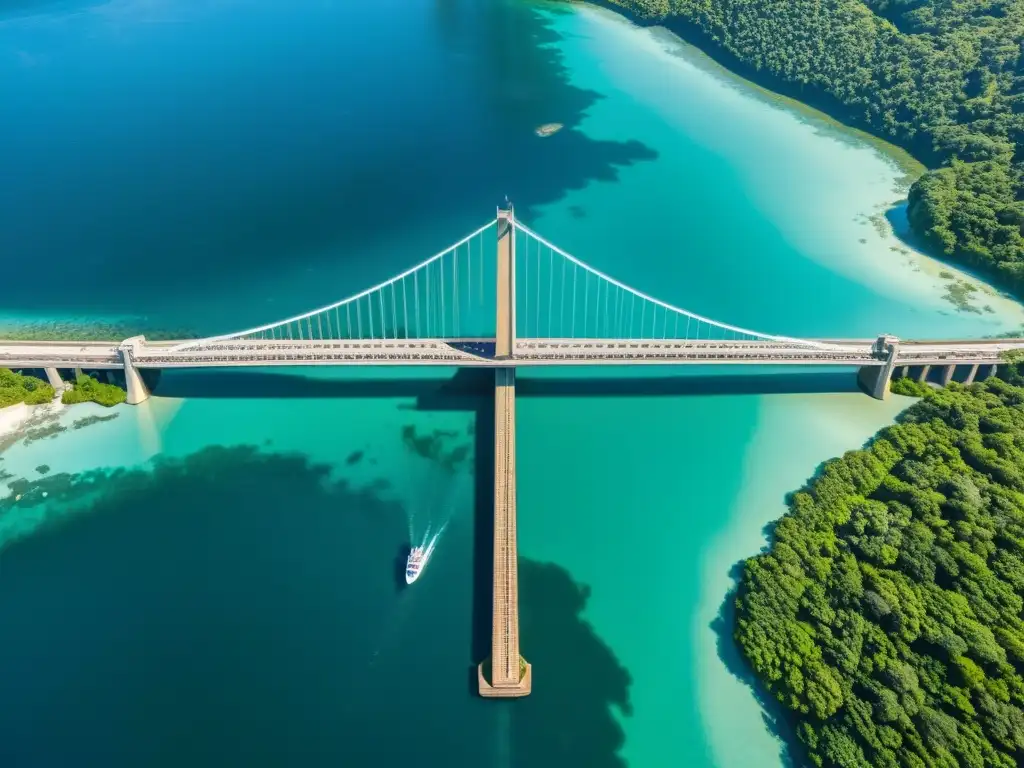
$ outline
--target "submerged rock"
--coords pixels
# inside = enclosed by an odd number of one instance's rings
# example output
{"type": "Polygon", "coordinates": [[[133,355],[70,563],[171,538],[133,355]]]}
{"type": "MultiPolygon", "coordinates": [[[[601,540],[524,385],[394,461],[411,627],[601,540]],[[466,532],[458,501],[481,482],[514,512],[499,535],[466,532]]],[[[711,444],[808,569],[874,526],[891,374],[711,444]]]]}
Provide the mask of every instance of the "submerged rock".
{"type": "Polygon", "coordinates": [[[557,123],[547,123],[549,124],[544,124],[535,129],[535,134],[540,137],[547,137],[552,135],[560,130],[564,127],[563,124],[557,123]]]}

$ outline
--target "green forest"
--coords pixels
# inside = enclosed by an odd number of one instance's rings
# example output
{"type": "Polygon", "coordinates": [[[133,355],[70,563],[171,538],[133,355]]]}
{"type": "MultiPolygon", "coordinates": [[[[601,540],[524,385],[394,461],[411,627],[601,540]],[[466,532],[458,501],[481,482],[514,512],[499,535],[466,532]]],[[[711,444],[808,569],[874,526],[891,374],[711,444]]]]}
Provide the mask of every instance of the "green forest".
{"type": "Polygon", "coordinates": [[[1001,285],[1024,295],[1024,157],[1020,148],[1024,127],[1024,79],[1021,48],[1024,37],[1024,0],[709,0],[608,0],[644,20],[662,22],[713,52],[725,55],[727,65],[906,148],[932,169],[911,187],[908,214],[913,230],[948,258],[988,273],[1001,285]]]}
{"type": "Polygon", "coordinates": [[[55,391],[48,383],[35,377],[20,374],[5,368],[0,368],[0,408],[19,403],[36,404],[46,403],[53,399],[55,391]]]}
{"type": "Polygon", "coordinates": [[[791,496],[789,512],[775,524],[770,550],[746,561],[736,601],[735,640],[769,694],[781,702],[812,762],[817,766],[939,768],[1024,765],[1024,385],[1019,372],[1010,366],[1007,378],[931,391],[867,446],[826,463],[808,486],[791,496]]]}
{"type": "Polygon", "coordinates": [[[96,378],[83,374],[78,376],[73,387],[65,390],[62,396],[62,403],[67,404],[73,404],[85,402],[93,402],[108,407],[127,401],[125,390],[115,385],[99,382],[96,378]]]}

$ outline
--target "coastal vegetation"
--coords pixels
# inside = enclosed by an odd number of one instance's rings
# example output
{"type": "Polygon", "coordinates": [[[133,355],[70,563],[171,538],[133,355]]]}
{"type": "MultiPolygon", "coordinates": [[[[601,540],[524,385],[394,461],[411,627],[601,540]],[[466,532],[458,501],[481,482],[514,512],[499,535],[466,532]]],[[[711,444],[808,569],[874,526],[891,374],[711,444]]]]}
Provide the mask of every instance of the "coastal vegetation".
{"type": "Polygon", "coordinates": [[[112,384],[102,383],[93,377],[84,374],[78,376],[73,386],[65,390],[62,396],[62,403],[67,404],[74,404],[86,402],[93,402],[108,407],[127,401],[125,390],[112,384]]]}
{"type": "Polygon", "coordinates": [[[926,383],[909,377],[902,377],[900,378],[893,378],[890,383],[890,391],[895,394],[914,397],[925,397],[932,393],[934,389],[926,383]]]}
{"type": "Polygon", "coordinates": [[[1007,364],[1005,378],[931,391],[865,447],[826,463],[814,479],[791,498],[789,512],[775,524],[771,549],[746,561],[737,597],[735,639],[764,687],[784,706],[811,761],[817,766],[933,768],[1024,765],[1024,385],[1019,367],[1007,364]]]}
{"type": "Polygon", "coordinates": [[[996,282],[1024,294],[1024,156],[1020,147],[1024,131],[1024,71],[1020,66],[1024,24],[1024,0],[965,0],[956,4],[934,0],[839,0],[829,3],[801,0],[783,4],[769,0],[607,0],[643,20],[661,22],[718,55],[737,70],[908,149],[931,167],[910,189],[908,215],[913,230],[943,255],[990,274],[996,282]]]}
{"type": "Polygon", "coordinates": [[[55,394],[54,389],[46,382],[38,378],[14,372],[6,368],[0,368],[0,408],[19,403],[34,404],[41,404],[51,401],[55,394]]]}

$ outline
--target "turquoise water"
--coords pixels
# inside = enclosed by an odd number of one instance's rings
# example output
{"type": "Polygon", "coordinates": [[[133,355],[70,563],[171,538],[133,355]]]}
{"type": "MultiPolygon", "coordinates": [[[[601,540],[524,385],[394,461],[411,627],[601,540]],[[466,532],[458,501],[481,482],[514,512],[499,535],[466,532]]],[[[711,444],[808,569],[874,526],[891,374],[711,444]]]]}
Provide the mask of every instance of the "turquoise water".
{"type": "MultiPolygon", "coordinates": [[[[0,707],[4,765],[389,765],[775,766],[785,751],[745,681],[727,632],[730,570],[763,544],[762,528],[821,460],[859,444],[906,404],[856,395],[848,372],[760,378],[745,372],[690,371],[682,380],[585,372],[526,376],[520,387],[518,443],[523,652],[534,666],[534,694],[523,702],[484,702],[472,694],[473,665],[487,653],[487,573],[488,382],[472,375],[365,371],[356,374],[269,372],[166,374],[153,400],[83,429],[73,423],[100,411],[84,406],[63,411],[54,437],[31,436],[3,453],[0,469],[40,483],[1,500],[0,676],[8,693],[0,707]],[[399,573],[407,545],[444,526],[438,550],[415,589],[400,590],[399,573]]],[[[363,7],[307,2],[130,2],[29,4],[0,21],[0,97],[20,118],[0,125],[9,160],[0,195],[0,250],[20,255],[0,287],[0,308],[8,324],[72,317],[217,332],[257,323],[339,298],[418,261],[481,224],[507,193],[529,225],[595,266],[665,300],[734,324],[793,335],[981,336],[1021,325],[1022,308],[979,289],[978,312],[957,312],[944,298],[942,270],[872,223],[906,193],[892,160],[823,122],[786,109],[724,75],[662,33],[638,30],[605,12],[508,2],[388,1],[363,7]],[[567,128],[545,140],[532,131],[548,121],[567,128]]]]}

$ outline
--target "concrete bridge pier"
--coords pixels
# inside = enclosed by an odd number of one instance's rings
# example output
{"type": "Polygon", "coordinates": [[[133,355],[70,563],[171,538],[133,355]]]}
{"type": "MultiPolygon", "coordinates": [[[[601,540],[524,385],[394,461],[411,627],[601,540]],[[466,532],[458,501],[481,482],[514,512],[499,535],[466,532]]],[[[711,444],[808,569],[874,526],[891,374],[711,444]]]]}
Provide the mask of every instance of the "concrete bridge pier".
{"type": "Polygon", "coordinates": [[[884,355],[885,362],[881,365],[863,366],[858,371],[858,383],[864,391],[876,399],[883,400],[887,398],[889,393],[889,387],[899,349],[899,340],[895,337],[882,335],[878,338],[874,346],[874,353],[878,356],[884,355]]]}
{"type": "Polygon", "coordinates": [[[965,379],[964,383],[969,385],[969,384],[973,383],[980,367],[979,364],[975,363],[971,367],[966,378],[965,379]]]}
{"type": "Polygon", "coordinates": [[[926,382],[930,371],[931,365],[923,365],[919,373],[918,377],[918,381],[922,383],[926,382]]]}
{"type": "Polygon", "coordinates": [[[943,366],[941,381],[942,386],[947,386],[952,381],[956,368],[955,364],[943,366]]]}
{"type": "Polygon", "coordinates": [[[65,387],[65,383],[62,378],[61,378],[57,369],[52,367],[46,367],[44,370],[49,384],[58,392],[62,391],[65,387]]]}
{"type": "Polygon", "coordinates": [[[133,405],[141,403],[151,397],[147,387],[134,363],[134,352],[136,345],[144,341],[144,337],[138,336],[126,340],[120,345],[119,350],[124,367],[127,394],[126,403],[133,405]]]}

